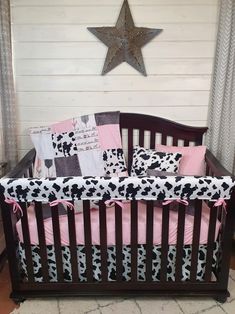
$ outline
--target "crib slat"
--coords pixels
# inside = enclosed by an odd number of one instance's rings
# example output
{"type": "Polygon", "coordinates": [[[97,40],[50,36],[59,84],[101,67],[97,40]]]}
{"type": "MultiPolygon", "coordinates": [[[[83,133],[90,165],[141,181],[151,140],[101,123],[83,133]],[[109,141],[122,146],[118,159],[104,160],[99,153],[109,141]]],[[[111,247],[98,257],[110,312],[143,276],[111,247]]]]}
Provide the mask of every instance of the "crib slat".
{"type": "Polygon", "coordinates": [[[24,245],[26,261],[27,269],[28,281],[30,282],[34,282],[34,273],[33,266],[32,253],[31,246],[29,229],[28,220],[27,210],[26,203],[21,202],[21,203],[18,204],[21,206],[23,213],[23,215],[21,219],[22,229],[23,237],[24,241],[24,245]]]}
{"type": "Polygon", "coordinates": [[[106,212],[106,206],[104,202],[100,200],[99,205],[99,213],[100,233],[100,237],[101,257],[101,277],[103,282],[109,281],[108,280],[108,266],[107,261],[108,257],[107,252],[107,231],[106,212]]]}
{"type": "Polygon", "coordinates": [[[133,143],[133,129],[128,129],[128,170],[130,174],[130,172],[132,163],[132,159],[133,143]]]}
{"type": "Polygon", "coordinates": [[[68,227],[69,233],[70,252],[71,256],[71,260],[72,276],[72,280],[73,282],[77,282],[79,280],[78,273],[78,264],[77,251],[76,234],[75,217],[74,213],[74,209],[71,209],[67,208],[68,227]]]}
{"type": "Polygon", "coordinates": [[[176,261],[175,266],[176,271],[175,276],[175,281],[177,282],[181,281],[182,277],[182,262],[183,252],[184,238],[185,218],[185,205],[179,204],[178,211],[178,220],[177,235],[176,254],[176,261]]]}
{"type": "Polygon", "coordinates": [[[184,146],[189,146],[189,140],[184,140],[184,146]]]}
{"type": "Polygon", "coordinates": [[[49,280],[48,268],[47,257],[47,252],[45,236],[44,224],[42,210],[42,203],[40,202],[35,202],[35,212],[37,224],[38,233],[39,245],[41,259],[42,271],[43,281],[48,282],[49,280]]]}
{"type": "Polygon", "coordinates": [[[119,283],[120,282],[122,281],[122,272],[123,268],[122,263],[122,244],[123,240],[122,233],[122,209],[119,205],[115,203],[115,229],[116,247],[116,279],[119,283]]]}
{"type": "Polygon", "coordinates": [[[52,219],[53,233],[54,241],[55,253],[56,263],[57,279],[59,282],[63,282],[64,281],[63,270],[62,253],[61,248],[61,241],[60,226],[59,221],[58,206],[53,206],[51,209],[52,219]]]}
{"type": "Polygon", "coordinates": [[[165,282],[167,279],[167,273],[168,253],[168,249],[169,229],[169,205],[164,205],[162,211],[162,229],[161,248],[161,263],[160,280],[161,282],[165,282]]]}
{"type": "Polygon", "coordinates": [[[153,218],[154,220],[153,213],[153,201],[147,201],[147,210],[146,229],[146,281],[148,282],[152,281],[152,261],[153,243],[153,218]]]}
{"type": "Polygon", "coordinates": [[[178,146],[178,139],[174,137],[173,138],[173,146],[178,146]]]}
{"type": "Polygon", "coordinates": [[[191,265],[190,279],[192,282],[196,281],[197,272],[198,260],[198,253],[200,237],[201,222],[202,202],[202,201],[197,199],[196,201],[195,199],[195,207],[194,222],[193,233],[192,246],[191,265]]]}
{"type": "Polygon", "coordinates": [[[210,216],[209,227],[207,245],[207,251],[206,262],[205,277],[205,281],[210,282],[211,280],[212,263],[213,259],[214,240],[215,236],[215,231],[217,216],[217,207],[213,207],[213,204],[210,203],[210,216]]]}
{"type": "Polygon", "coordinates": [[[83,208],[84,228],[85,245],[86,259],[86,268],[87,282],[92,282],[93,280],[93,274],[92,255],[92,248],[91,229],[90,210],[90,202],[89,200],[85,200],[84,202],[83,200],[83,208]]]}
{"type": "Polygon", "coordinates": [[[155,148],[155,132],[151,131],[150,136],[150,148],[153,149],[155,148]]]}
{"type": "Polygon", "coordinates": [[[29,177],[32,178],[33,176],[33,171],[32,164],[29,168],[29,177]]]}
{"type": "Polygon", "coordinates": [[[139,146],[144,147],[144,130],[139,130],[139,146]]]}
{"type": "Polygon", "coordinates": [[[166,134],[162,134],[161,140],[161,144],[164,145],[166,145],[167,138],[166,134]]]}
{"type": "Polygon", "coordinates": [[[133,281],[137,281],[137,264],[138,244],[138,202],[134,200],[132,200],[131,203],[131,280],[133,281]]]}

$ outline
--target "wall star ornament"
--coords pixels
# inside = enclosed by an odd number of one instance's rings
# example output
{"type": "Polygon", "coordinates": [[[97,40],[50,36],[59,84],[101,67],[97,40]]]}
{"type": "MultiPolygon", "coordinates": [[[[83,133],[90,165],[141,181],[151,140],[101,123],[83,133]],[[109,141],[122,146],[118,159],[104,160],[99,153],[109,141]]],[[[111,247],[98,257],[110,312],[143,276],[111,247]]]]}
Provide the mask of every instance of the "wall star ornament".
{"type": "Polygon", "coordinates": [[[141,49],[144,46],[162,31],[162,29],[157,29],[140,27],[136,27],[133,20],[128,2],[127,0],[124,0],[118,19],[116,23],[115,27],[89,27],[88,30],[92,33],[99,39],[107,46],[108,46],[108,50],[102,72],[102,76],[106,74],[117,66],[123,62],[127,62],[129,64],[145,76],[147,76],[141,49]]]}

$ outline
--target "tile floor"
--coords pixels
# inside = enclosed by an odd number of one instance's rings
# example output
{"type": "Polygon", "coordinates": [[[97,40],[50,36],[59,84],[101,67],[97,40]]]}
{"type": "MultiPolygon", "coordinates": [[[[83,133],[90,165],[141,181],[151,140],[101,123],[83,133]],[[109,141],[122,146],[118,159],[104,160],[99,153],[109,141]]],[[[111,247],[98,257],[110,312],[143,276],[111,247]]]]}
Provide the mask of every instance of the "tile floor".
{"type": "MultiPolygon", "coordinates": [[[[30,300],[25,303],[23,303],[19,309],[9,297],[11,289],[9,278],[9,272],[7,262],[0,274],[0,314],[9,314],[15,309],[14,313],[16,314],[20,313],[31,314],[35,313],[60,314],[83,314],[87,313],[94,314],[126,313],[133,314],[159,314],[163,313],[168,314],[196,313],[217,314],[227,313],[231,314],[235,313],[235,271],[231,272],[230,288],[231,296],[225,304],[221,305],[210,299],[206,300],[197,299],[195,304],[195,298],[182,298],[178,299],[168,298],[159,298],[154,299],[146,298],[130,299],[112,298],[92,299],[87,302],[88,299],[73,299],[69,298],[65,299],[37,300],[30,300]],[[35,310],[40,308],[40,311],[35,310]]],[[[235,250],[233,250],[234,253],[231,260],[231,268],[235,270],[235,250]]]]}
{"type": "Polygon", "coordinates": [[[21,305],[19,309],[15,309],[12,314],[89,314],[126,314],[124,313],[133,314],[235,314],[235,270],[232,270],[230,275],[229,288],[231,296],[226,303],[222,304],[218,303],[211,298],[194,298],[186,297],[182,298],[162,297],[149,298],[145,297],[131,298],[69,298],[64,298],[45,300],[47,299],[27,300],[21,305]]]}

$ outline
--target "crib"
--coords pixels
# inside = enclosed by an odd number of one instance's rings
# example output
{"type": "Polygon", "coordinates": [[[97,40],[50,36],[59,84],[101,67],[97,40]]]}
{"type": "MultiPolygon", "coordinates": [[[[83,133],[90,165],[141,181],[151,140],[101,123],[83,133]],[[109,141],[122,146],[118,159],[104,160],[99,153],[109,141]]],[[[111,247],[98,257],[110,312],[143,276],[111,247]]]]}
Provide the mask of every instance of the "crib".
{"type": "MultiPolygon", "coordinates": [[[[211,296],[224,303],[229,295],[228,289],[229,265],[235,213],[235,200],[234,181],[230,174],[217,160],[208,149],[206,153],[206,178],[192,178],[196,181],[210,179],[216,184],[224,180],[232,187],[229,196],[226,200],[226,211],[221,203],[216,208],[213,202],[202,197],[193,198],[195,213],[192,219],[186,213],[186,205],[179,202],[177,211],[172,214],[167,204],[160,207],[154,207],[154,197],[150,197],[146,191],[137,195],[121,193],[130,184],[141,187],[144,181],[149,187],[162,183],[163,178],[127,178],[80,178],[32,179],[35,154],[33,148],[0,183],[0,203],[2,212],[12,289],[11,298],[16,302],[20,302],[27,298],[40,297],[125,295],[138,296],[148,295],[157,296],[211,296]],[[45,221],[43,213],[46,204],[52,201],[50,192],[46,186],[43,203],[32,190],[28,199],[30,189],[34,184],[40,190],[44,184],[55,184],[65,191],[72,190],[75,183],[82,187],[86,197],[82,199],[84,212],[76,214],[73,208],[68,206],[67,210],[61,217],[59,204],[48,209],[52,215],[45,221]],[[5,192],[20,191],[22,198],[16,199],[23,213],[13,213],[11,204],[5,202],[5,192]],[[118,187],[114,192],[109,188],[109,197],[100,191],[99,197],[89,196],[88,187],[95,183],[104,187],[114,185],[118,187]],[[176,215],[175,239],[170,242],[169,235],[171,215],[176,215]],[[202,243],[202,219],[207,219],[205,239],[202,243]],[[191,228],[191,243],[186,243],[184,239],[187,228],[191,228]],[[36,229],[37,244],[31,242],[33,229],[36,229]],[[116,200],[111,210],[107,205],[107,199],[116,200]],[[119,201],[125,202],[126,198],[128,208],[125,213],[119,201]],[[99,207],[91,210],[91,203],[96,198],[99,207]],[[49,245],[47,239],[48,228],[50,229],[51,241],[49,245]],[[97,232],[98,242],[93,241],[93,232],[97,232]],[[67,238],[63,240],[62,224],[65,229],[67,238]],[[145,214],[145,218],[141,223],[138,216],[145,214]],[[34,201],[33,215],[29,204],[34,201]],[[112,217],[113,221],[112,230],[108,223],[112,217]],[[140,243],[139,238],[143,236],[145,240],[140,243]],[[162,234],[156,239],[155,233],[162,234]],[[113,233],[113,242],[109,239],[113,233]],[[30,215],[34,216],[31,224],[30,215]],[[128,234],[123,233],[126,227],[128,234]],[[82,238],[78,245],[78,237],[82,238]],[[36,259],[41,262],[36,265],[36,259]],[[168,270],[173,267],[173,273],[168,270]],[[25,188],[26,194],[21,191],[25,188]]],[[[130,113],[120,113],[120,126],[126,150],[129,172],[131,168],[133,143],[137,141],[142,147],[148,137],[150,149],[154,147],[158,135],[161,144],[167,144],[168,137],[172,139],[172,144],[178,146],[181,141],[182,146],[201,145],[206,128],[192,127],[180,124],[161,118],[147,115],[130,113]]],[[[53,199],[58,198],[57,190],[53,188],[53,199]]],[[[174,185],[178,177],[173,177],[170,182],[174,185]]],[[[190,178],[179,178],[186,184],[190,178]]],[[[73,204],[74,197],[66,199],[73,204]]],[[[155,193],[157,200],[160,196],[155,193]]]]}

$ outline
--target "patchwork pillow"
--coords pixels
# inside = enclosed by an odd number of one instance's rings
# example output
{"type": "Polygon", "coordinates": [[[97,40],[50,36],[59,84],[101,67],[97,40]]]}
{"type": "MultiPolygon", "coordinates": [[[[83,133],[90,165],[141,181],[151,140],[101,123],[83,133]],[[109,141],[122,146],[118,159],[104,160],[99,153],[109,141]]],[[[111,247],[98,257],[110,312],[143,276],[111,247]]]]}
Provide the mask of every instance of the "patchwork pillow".
{"type": "Polygon", "coordinates": [[[156,150],[159,152],[171,153],[175,153],[178,152],[182,154],[182,159],[180,163],[179,171],[179,175],[189,175],[204,176],[205,174],[205,160],[206,146],[194,146],[182,147],[174,146],[156,145],[156,150]]]}
{"type": "Polygon", "coordinates": [[[146,149],[142,147],[138,146],[136,146],[133,151],[133,158],[131,172],[131,176],[146,176],[147,174],[147,170],[150,169],[154,169],[160,171],[164,171],[177,173],[179,168],[179,164],[182,156],[180,153],[166,153],[156,152],[155,150],[151,149],[146,149]]]}
{"type": "Polygon", "coordinates": [[[34,171],[34,177],[51,177],[74,176],[127,176],[127,170],[122,147],[119,123],[119,112],[104,112],[77,117],[54,124],[48,127],[38,128],[31,128],[30,135],[35,147],[37,154],[34,171]]]}

